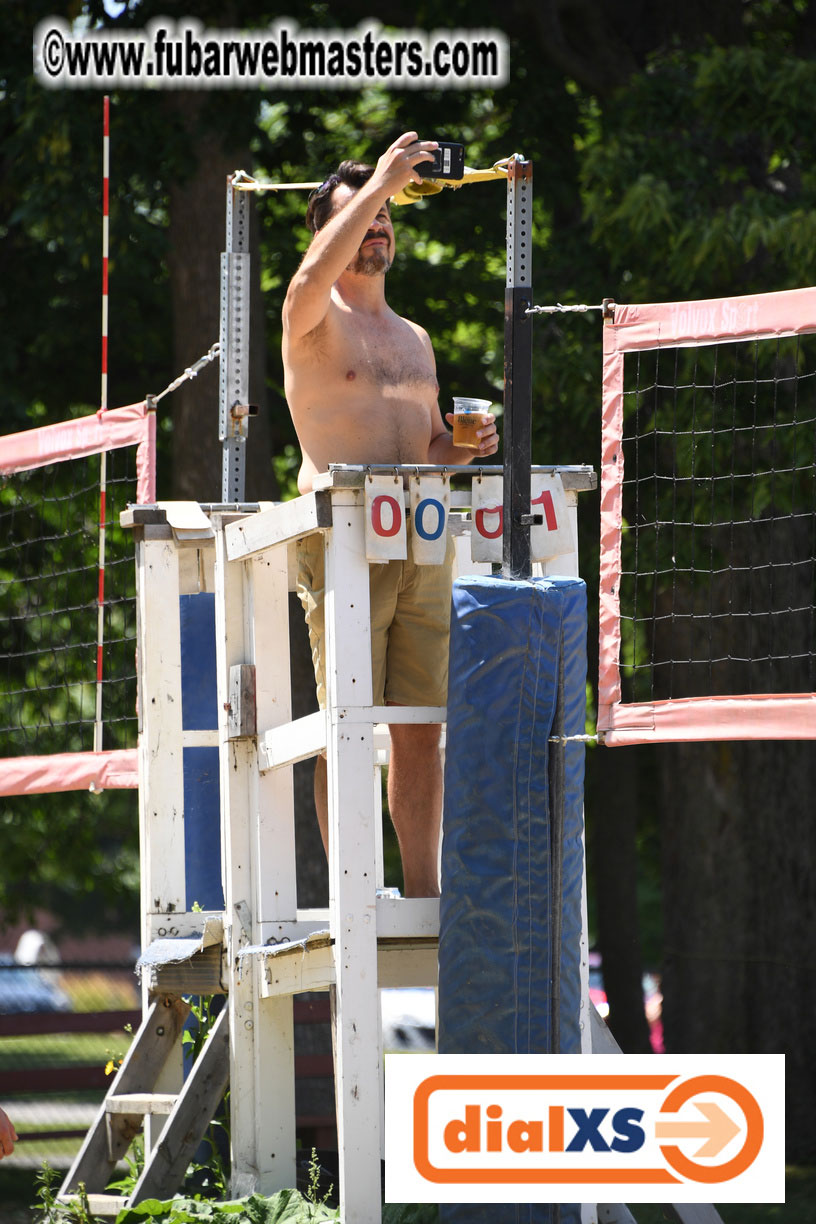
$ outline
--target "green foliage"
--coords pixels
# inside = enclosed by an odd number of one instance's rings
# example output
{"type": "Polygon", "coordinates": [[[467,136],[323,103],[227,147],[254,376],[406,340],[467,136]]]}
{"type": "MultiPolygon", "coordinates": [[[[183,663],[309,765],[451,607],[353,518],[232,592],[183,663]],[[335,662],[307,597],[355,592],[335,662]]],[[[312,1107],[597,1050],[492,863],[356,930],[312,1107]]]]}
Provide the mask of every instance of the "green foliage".
{"type": "Polygon", "coordinates": [[[438,1207],[434,1204],[413,1205],[409,1204],[385,1204],[383,1210],[383,1224],[438,1224],[439,1218],[438,1207]]]}
{"type": "Polygon", "coordinates": [[[812,169],[813,138],[806,118],[816,101],[816,62],[799,56],[790,46],[709,46],[702,50],[676,50],[655,55],[645,69],[615,94],[600,120],[585,121],[582,173],[586,214],[593,224],[593,237],[609,255],[610,268],[630,301],[712,296],[793,287],[811,282],[816,257],[816,186],[812,169]]]}
{"type": "Polygon", "coordinates": [[[296,1190],[283,1190],[268,1198],[258,1195],[230,1201],[214,1202],[180,1197],[166,1202],[149,1199],[134,1207],[125,1210],[118,1215],[116,1224],[197,1224],[202,1221],[208,1224],[310,1224],[339,1219],[339,1211],[311,1202],[296,1190]]]}
{"type": "Polygon", "coordinates": [[[129,1149],[125,1154],[124,1161],[127,1167],[127,1171],[122,1177],[109,1183],[106,1192],[115,1192],[125,1197],[129,1196],[133,1191],[144,1168],[144,1134],[138,1134],[134,1138],[129,1149]]]}
{"type": "Polygon", "coordinates": [[[320,1193],[321,1175],[321,1167],[316,1150],[313,1148],[310,1155],[308,1183],[305,1197],[312,1207],[329,1210],[327,1203],[333,1192],[334,1188],[333,1184],[322,1194],[320,1193]]]}
{"type": "Polygon", "coordinates": [[[35,1180],[38,1187],[36,1193],[38,1201],[34,1209],[43,1212],[38,1224],[95,1224],[90,1208],[84,1184],[79,1185],[74,1201],[67,1203],[60,1203],[57,1199],[60,1182],[59,1174],[46,1161],[36,1175],[35,1180]]]}

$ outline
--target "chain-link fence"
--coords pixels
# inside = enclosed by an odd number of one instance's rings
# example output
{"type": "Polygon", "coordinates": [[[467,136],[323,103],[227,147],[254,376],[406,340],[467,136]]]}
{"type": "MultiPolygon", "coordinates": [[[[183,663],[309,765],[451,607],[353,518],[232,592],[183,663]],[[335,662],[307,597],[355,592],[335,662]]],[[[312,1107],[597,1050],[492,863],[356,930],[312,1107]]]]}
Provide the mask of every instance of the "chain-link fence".
{"type": "Polygon", "coordinates": [[[12,1166],[38,1168],[47,1160],[56,1169],[67,1169],[81,1143],[140,1021],[140,995],[133,964],[65,963],[54,966],[32,966],[15,963],[11,957],[0,957],[0,1101],[12,1120],[20,1140],[12,1156],[3,1161],[5,1170],[12,1166]]]}

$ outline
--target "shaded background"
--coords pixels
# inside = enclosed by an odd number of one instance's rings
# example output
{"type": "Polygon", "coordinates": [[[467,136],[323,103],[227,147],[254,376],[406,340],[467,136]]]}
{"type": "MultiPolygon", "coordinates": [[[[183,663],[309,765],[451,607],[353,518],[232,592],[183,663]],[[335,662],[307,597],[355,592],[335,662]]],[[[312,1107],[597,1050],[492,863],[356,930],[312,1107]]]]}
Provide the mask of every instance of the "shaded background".
{"type": "MultiPolygon", "coordinates": [[[[816,135],[816,10],[797,0],[725,0],[656,5],[625,0],[512,0],[498,11],[485,0],[429,0],[416,6],[383,0],[376,18],[399,29],[503,28],[510,40],[510,80],[493,91],[319,91],[115,92],[112,96],[110,405],[127,404],[159,390],[218,339],[218,258],[224,246],[224,176],[237,168],[277,180],[319,179],[346,156],[373,160],[402,130],[466,143],[468,165],[487,165],[518,150],[534,162],[535,215],[534,296],[537,303],[671,300],[775,290],[812,284],[816,268],[816,135]]],[[[593,940],[601,952],[612,1029],[625,1051],[649,1048],[640,981],[645,968],[662,974],[664,1038],[668,1051],[786,1052],[789,1159],[816,1161],[816,1064],[808,1051],[816,1001],[814,904],[816,751],[810,743],[706,744],[588,751],[586,796],[593,940]]],[[[145,0],[106,14],[102,4],[35,0],[0,11],[0,404],[5,432],[77,415],[98,406],[101,263],[101,90],[46,91],[30,75],[32,32],[39,19],[56,14],[121,28],[190,13],[174,0],[145,0]]],[[[397,213],[397,259],[388,282],[391,305],[426,326],[436,346],[443,403],[456,393],[501,400],[504,262],[504,189],[489,184],[449,193],[397,213]]],[[[10,801],[0,809],[0,917],[8,926],[44,908],[67,932],[94,931],[102,922],[136,932],[138,857],[133,796],[89,806],[85,796],[10,801]]],[[[279,314],[286,285],[307,244],[301,194],[258,199],[254,215],[252,397],[262,411],[251,424],[247,498],[291,496],[299,457],[283,394],[279,314]]],[[[600,321],[594,314],[545,317],[535,321],[533,461],[599,464],[600,321]]],[[[220,499],[217,372],[211,367],[161,404],[159,496],[220,499]]],[[[261,29],[285,14],[314,29],[352,27],[372,14],[356,0],[291,8],[235,1],[194,6],[203,25],[261,29]]],[[[305,864],[301,896],[321,891],[323,865],[309,811],[308,776],[299,774],[305,864]]],[[[597,567],[597,494],[580,498],[582,568],[593,604],[597,567]]],[[[296,700],[309,708],[312,676],[297,634],[293,654],[296,700]]],[[[590,677],[597,670],[595,623],[589,633],[590,677]]]]}

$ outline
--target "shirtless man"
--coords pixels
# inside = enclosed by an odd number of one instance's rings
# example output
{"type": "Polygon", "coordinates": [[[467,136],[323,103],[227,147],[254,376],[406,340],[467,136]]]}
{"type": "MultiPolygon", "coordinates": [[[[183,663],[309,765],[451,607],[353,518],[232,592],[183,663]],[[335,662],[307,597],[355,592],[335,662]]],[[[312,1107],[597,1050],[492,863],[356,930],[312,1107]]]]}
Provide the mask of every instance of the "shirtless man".
{"type": "MultiPolygon", "coordinates": [[[[306,220],[315,236],[289,287],[283,309],[283,355],[286,395],[304,457],[297,484],[301,493],[311,490],[313,477],[331,463],[461,464],[496,453],[499,441],[492,414],[481,429],[479,451],[455,447],[441,417],[433,347],[424,329],[399,316],[386,304],[385,275],[393,260],[395,242],[388,201],[410,182],[422,182],[416,165],[430,159],[437,142],[420,140],[410,131],[395,141],[372,168],[346,161],[311,197],[306,220]]],[[[378,606],[403,599],[404,588],[430,588],[416,600],[436,606],[419,637],[396,650],[397,630],[381,625],[382,648],[373,642],[375,703],[404,704],[445,704],[450,573],[445,567],[412,567],[410,562],[372,566],[372,639],[378,606]],[[403,677],[402,670],[415,672],[425,664],[425,678],[403,677]],[[375,583],[392,584],[390,593],[375,592],[375,583]],[[428,656],[431,634],[438,657],[436,663],[428,656]]],[[[392,725],[388,787],[390,812],[400,843],[406,896],[438,896],[438,851],[442,787],[438,724],[392,725]]],[[[322,559],[320,542],[302,554],[299,592],[307,610],[321,700],[322,573],[314,573],[322,559]]],[[[326,759],[318,756],[315,774],[315,802],[325,848],[328,838],[326,759]]],[[[398,605],[384,616],[400,618],[398,605]]]]}

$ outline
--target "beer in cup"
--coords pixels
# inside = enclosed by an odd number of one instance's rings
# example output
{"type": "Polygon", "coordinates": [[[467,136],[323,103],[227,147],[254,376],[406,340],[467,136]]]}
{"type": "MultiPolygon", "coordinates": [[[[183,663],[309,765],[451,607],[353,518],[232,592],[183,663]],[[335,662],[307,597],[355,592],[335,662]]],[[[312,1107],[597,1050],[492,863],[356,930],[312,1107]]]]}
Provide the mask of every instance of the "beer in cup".
{"type": "Polygon", "coordinates": [[[490,411],[492,407],[492,402],[484,399],[461,397],[454,397],[453,402],[454,421],[453,426],[453,445],[478,450],[480,443],[477,433],[486,423],[485,417],[490,411]]]}

